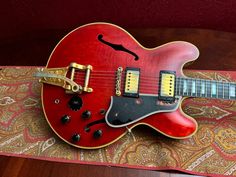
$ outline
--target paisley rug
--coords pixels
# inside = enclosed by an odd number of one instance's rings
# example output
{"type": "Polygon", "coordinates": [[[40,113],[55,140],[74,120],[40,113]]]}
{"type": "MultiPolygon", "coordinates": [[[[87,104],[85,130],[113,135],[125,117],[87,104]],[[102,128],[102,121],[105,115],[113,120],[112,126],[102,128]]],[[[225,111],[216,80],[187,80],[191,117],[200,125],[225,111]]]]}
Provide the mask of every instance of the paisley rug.
{"type": "MultiPolygon", "coordinates": [[[[5,155],[25,157],[62,162],[116,166],[156,170],[177,170],[193,174],[213,176],[211,175],[229,175],[236,176],[236,102],[232,101],[218,100],[199,98],[186,99],[183,103],[183,110],[188,114],[195,118],[199,124],[199,128],[196,134],[191,138],[184,140],[173,140],[163,136],[151,129],[144,126],[138,127],[115,143],[105,148],[97,150],[83,150],[72,147],[60,140],[51,130],[44,117],[41,104],[40,96],[41,84],[31,75],[36,71],[37,67],[0,67],[0,155],[5,155]]],[[[192,77],[230,81],[236,81],[236,72],[228,72],[190,71],[186,71],[185,74],[192,77]]]]}

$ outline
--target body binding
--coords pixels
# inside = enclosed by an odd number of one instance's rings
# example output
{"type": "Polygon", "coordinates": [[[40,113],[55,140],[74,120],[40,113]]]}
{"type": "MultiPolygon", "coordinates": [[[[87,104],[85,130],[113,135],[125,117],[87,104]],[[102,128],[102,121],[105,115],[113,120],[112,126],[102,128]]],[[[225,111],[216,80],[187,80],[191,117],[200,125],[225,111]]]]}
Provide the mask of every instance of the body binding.
{"type": "MultiPolygon", "coordinates": [[[[140,44],[127,32],[123,29],[115,25],[107,23],[92,23],[75,29],[63,38],[54,49],[49,58],[46,68],[61,68],[69,66],[73,62],[83,65],[92,65],[89,81],[89,86],[94,90],[90,93],[84,92],[80,94],[67,94],[63,88],[47,84],[43,84],[42,91],[42,98],[43,108],[47,121],[54,132],[64,141],[76,147],[87,149],[92,149],[104,147],[114,142],[120,138],[133,128],[139,125],[146,125],[169,137],[177,139],[183,139],[191,136],[197,131],[197,122],[182,111],[181,107],[182,97],[178,102],[178,107],[170,111],[163,111],[151,114],[133,123],[126,126],[118,127],[113,127],[108,125],[105,118],[111,105],[111,97],[117,97],[115,90],[116,72],[119,67],[126,68],[128,67],[140,69],[140,77],[139,90],[140,94],[157,96],[158,92],[158,79],[155,80],[154,75],[157,79],[161,70],[175,71],[177,77],[185,77],[182,71],[183,64],[197,59],[199,52],[197,48],[191,43],[181,41],[171,42],[155,48],[149,49],[144,47],[140,44]],[[81,106],[78,110],[72,110],[68,103],[74,95],[78,95],[82,101],[81,106]],[[70,119],[69,123],[61,124],[61,118],[67,114],[70,119]],[[74,134],[79,134],[80,138],[78,142],[74,142],[70,139],[74,134]],[[82,114],[87,111],[91,113],[88,119],[84,119],[82,114]],[[150,85],[147,84],[149,77],[154,79],[154,84],[150,85]],[[96,130],[101,130],[102,134],[96,139],[96,130]]],[[[75,73],[76,82],[80,83],[85,73],[75,73]]],[[[138,98],[133,98],[134,100],[138,101],[138,98]]]]}

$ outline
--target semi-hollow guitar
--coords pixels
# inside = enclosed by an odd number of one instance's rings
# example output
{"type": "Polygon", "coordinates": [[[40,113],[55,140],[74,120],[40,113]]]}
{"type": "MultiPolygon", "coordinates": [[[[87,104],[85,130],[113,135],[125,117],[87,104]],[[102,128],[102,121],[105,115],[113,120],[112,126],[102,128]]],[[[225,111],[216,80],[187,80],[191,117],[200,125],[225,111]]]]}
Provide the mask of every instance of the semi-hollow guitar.
{"type": "Polygon", "coordinates": [[[47,121],[54,132],[63,140],[73,146],[86,149],[92,149],[104,147],[116,141],[128,132],[133,128],[139,125],[146,125],[171,138],[182,139],[192,136],[197,130],[197,122],[192,118],[184,113],[181,108],[181,103],[184,97],[201,97],[227,99],[231,99],[235,100],[235,84],[210,80],[206,80],[193,78],[188,78],[183,74],[182,69],[185,63],[195,60],[199,55],[198,49],[191,43],[180,41],[173,42],[151,49],[145,48],[138,43],[130,34],[123,29],[115,25],[107,23],[92,23],[80,27],[74,30],[67,35],[60,41],[51,54],[46,67],[35,74],[43,84],[42,91],[42,102],[43,108],[47,121]]]}

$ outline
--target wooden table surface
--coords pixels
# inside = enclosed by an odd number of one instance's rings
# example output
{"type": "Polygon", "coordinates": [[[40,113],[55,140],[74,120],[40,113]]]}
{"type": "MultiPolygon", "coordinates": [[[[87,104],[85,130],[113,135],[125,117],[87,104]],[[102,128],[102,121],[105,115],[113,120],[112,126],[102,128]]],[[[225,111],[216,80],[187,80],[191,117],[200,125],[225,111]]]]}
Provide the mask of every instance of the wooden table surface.
{"type": "MultiPolygon", "coordinates": [[[[130,29],[128,30],[144,47],[154,47],[171,41],[182,40],[190,42],[196,45],[200,51],[200,55],[199,59],[185,68],[192,69],[227,70],[236,70],[236,34],[232,33],[198,29],[130,29]]],[[[190,176],[186,174],[180,173],[174,171],[170,172],[165,172],[145,170],[125,168],[76,164],[53,162],[15,157],[0,156],[0,176],[7,177],[19,177],[23,176],[32,177],[55,177],[73,177],[78,176],[89,177],[93,176],[100,177],[108,177],[112,176],[117,177],[146,177],[144,176],[153,177],[167,177],[190,176]]],[[[0,42],[0,65],[17,65],[21,66],[26,65],[31,65],[44,66],[53,48],[60,39],[69,31],[65,30],[61,31],[47,31],[37,32],[37,34],[31,33],[20,36],[12,36],[12,38],[3,38],[0,42]]]]}

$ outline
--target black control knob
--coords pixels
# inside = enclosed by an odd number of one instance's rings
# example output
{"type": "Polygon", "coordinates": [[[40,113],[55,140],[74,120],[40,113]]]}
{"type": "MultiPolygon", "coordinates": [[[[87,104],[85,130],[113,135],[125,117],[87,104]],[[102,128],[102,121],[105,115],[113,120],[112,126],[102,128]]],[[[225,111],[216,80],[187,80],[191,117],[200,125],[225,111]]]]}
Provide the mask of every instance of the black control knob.
{"type": "Polygon", "coordinates": [[[80,135],[78,134],[74,134],[72,137],[72,141],[74,142],[78,142],[80,139],[80,135]]]}
{"type": "Polygon", "coordinates": [[[68,123],[70,120],[70,116],[66,115],[65,115],[61,117],[61,122],[64,124],[68,123]]]}
{"type": "Polygon", "coordinates": [[[73,96],[70,100],[68,104],[71,109],[75,111],[79,110],[82,106],[82,99],[78,96],[73,96]]]}
{"type": "Polygon", "coordinates": [[[86,110],[82,113],[82,117],[83,119],[87,119],[91,117],[91,112],[87,110],[86,110]]]}
{"type": "Polygon", "coordinates": [[[96,138],[100,138],[102,135],[102,130],[98,130],[94,131],[93,135],[95,139],[96,138]]]}

